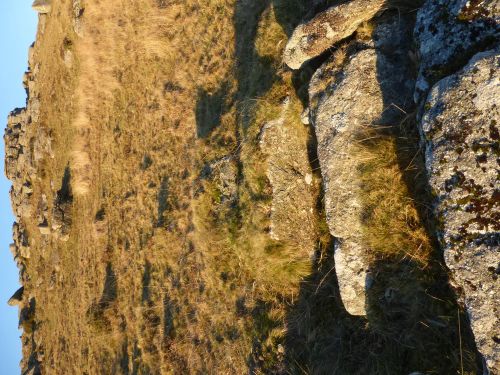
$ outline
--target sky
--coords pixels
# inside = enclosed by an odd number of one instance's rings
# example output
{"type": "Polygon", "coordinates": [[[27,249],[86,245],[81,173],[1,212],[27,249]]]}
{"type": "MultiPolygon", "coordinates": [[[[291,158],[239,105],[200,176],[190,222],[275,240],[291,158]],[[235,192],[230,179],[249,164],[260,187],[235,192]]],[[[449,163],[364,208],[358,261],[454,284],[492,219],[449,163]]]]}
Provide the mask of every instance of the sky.
{"type": "MultiPolygon", "coordinates": [[[[31,8],[32,0],[0,0],[0,130],[5,128],[8,113],[16,107],[24,107],[26,100],[25,92],[22,86],[22,76],[27,67],[27,58],[28,48],[35,39],[37,20],[37,14],[31,8]]],[[[19,337],[21,333],[17,328],[18,322],[18,308],[7,306],[7,301],[19,287],[18,271],[9,250],[9,245],[12,241],[12,226],[14,219],[12,215],[8,192],[10,188],[10,183],[5,177],[3,172],[4,160],[4,143],[2,138],[0,142],[0,164],[2,171],[0,175],[0,375],[9,375],[20,374],[19,362],[21,358],[21,343],[19,337]]]]}

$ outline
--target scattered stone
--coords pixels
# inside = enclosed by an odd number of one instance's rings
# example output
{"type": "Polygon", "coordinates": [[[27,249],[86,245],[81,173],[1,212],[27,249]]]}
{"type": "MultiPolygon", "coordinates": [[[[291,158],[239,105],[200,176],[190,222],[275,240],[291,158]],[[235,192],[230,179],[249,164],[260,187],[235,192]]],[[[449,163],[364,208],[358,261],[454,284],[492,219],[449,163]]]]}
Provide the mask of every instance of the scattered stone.
{"type": "Polygon", "coordinates": [[[39,230],[41,234],[46,236],[51,234],[51,230],[49,226],[46,224],[40,224],[38,227],[39,230]]]}
{"type": "Polygon", "coordinates": [[[216,185],[221,197],[221,203],[228,202],[234,202],[237,197],[237,180],[238,170],[236,161],[232,156],[227,156],[208,165],[208,173],[215,182],[216,185]]]}
{"type": "Polygon", "coordinates": [[[463,70],[440,81],[433,87],[427,99],[421,126],[426,145],[426,166],[430,179],[430,184],[436,196],[436,212],[441,226],[440,237],[444,252],[444,257],[453,277],[453,282],[462,292],[478,348],[483,355],[491,373],[500,373],[500,348],[494,340],[493,334],[500,331],[500,293],[498,281],[500,234],[500,206],[498,182],[498,154],[500,114],[498,104],[500,93],[500,54],[497,50],[476,54],[463,70]]]}
{"type": "Polygon", "coordinates": [[[371,19],[380,11],[385,3],[385,0],[356,0],[334,6],[318,15],[309,22],[299,25],[294,31],[286,46],[284,53],[284,61],[291,69],[299,69],[303,63],[321,54],[336,43],[352,35],[361,23],[371,19]]]}

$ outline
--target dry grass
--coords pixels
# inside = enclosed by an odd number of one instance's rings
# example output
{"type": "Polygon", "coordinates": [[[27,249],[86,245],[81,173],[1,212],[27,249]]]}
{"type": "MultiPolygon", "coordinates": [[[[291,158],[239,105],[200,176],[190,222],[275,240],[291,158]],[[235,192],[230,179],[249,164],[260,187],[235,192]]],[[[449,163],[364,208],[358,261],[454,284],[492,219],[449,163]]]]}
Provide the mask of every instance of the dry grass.
{"type": "Polygon", "coordinates": [[[418,263],[423,267],[427,267],[433,252],[432,243],[419,211],[417,205],[426,201],[425,191],[419,190],[420,196],[412,196],[407,184],[411,178],[418,185],[418,180],[414,175],[421,171],[414,165],[420,161],[419,151],[415,144],[416,139],[405,134],[395,134],[386,130],[366,129],[358,135],[359,140],[353,152],[353,157],[360,161],[358,171],[361,190],[361,200],[363,207],[363,233],[364,239],[372,254],[374,260],[394,257],[407,258],[418,263]],[[402,156],[401,147],[405,147],[405,156],[402,156]]]}
{"type": "MultiPolygon", "coordinates": [[[[83,39],[73,33],[70,17],[72,0],[57,0],[37,43],[34,59],[42,62],[38,79],[42,111],[40,125],[51,129],[56,157],[42,164],[32,200],[47,194],[50,213],[66,167],[71,169],[72,205],[72,227],[69,242],[41,238],[34,223],[27,223],[34,256],[28,262],[26,287],[37,300],[36,335],[43,339],[43,374],[189,374],[296,373],[293,368],[315,368],[298,355],[292,361],[287,352],[294,353],[287,340],[295,336],[295,345],[303,343],[289,324],[297,314],[295,328],[311,334],[303,348],[314,350],[315,337],[321,337],[322,325],[340,326],[327,318],[307,331],[311,316],[329,306],[331,282],[329,235],[324,220],[317,219],[317,260],[315,264],[293,241],[272,241],[268,234],[271,191],[266,175],[266,158],[259,149],[258,138],[262,125],[279,116],[284,97],[291,98],[289,126],[294,127],[303,146],[315,145],[309,130],[300,123],[301,102],[296,78],[281,65],[281,54],[288,34],[307,9],[305,1],[262,3],[244,0],[126,1],[85,1],[83,39]],[[201,173],[207,165],[229,155],[237,165],[237,199],[224,201],[215,182],[201,173]],[[61,57],[70,44],[75,56],[74,65],[67,69],[61,57]],[[314,288],[323,300],[305,299],[308,288],[314,288]]],[[[398,170],[393,139],[383,138],[373,143],[360,143],[360,157],[367,158],[362,171],[368,209],[367,240],[377,254],[404,252],[419,260],[426,258],[430,246],[417,219],[417,212],[398,170]]],[[[358,360],[368,348],[360,345],[358,360]]],[[[30,346],[25,344],[25,357],[29,358],[30,346]]]]}

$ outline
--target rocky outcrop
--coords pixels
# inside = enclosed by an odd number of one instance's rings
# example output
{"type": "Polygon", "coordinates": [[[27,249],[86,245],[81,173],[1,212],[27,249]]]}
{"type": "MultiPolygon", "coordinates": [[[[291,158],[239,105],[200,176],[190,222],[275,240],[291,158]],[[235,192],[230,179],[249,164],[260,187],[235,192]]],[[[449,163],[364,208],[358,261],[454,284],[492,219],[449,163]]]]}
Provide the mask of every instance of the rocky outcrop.
{"type": "Polygon", "coordinates": [[[321,13],[309,22],[299,25],[294,31],[286,46],[283,59],[288,66],[293,69],[299,69],[303,63],[321,54],[338,42],[352,35],[361,23],[372,19],[376,13],[380,11],[386,0],[360,0],[358,1],[353,1],[334,6],[326,11],[321,13]]]}
{"type": "Polygon", "coordinates": [[[16,306],[20,304],[22,302],[24,290],[24,287],[22,287],[18,289],[9,300],[8,303],[8,305],[12,306],[16,306]]]}
{"type": "Polygon", "coordinates": [[[408,44],[410,25],[406,20],[389,17],[380,22],[376,27],[370,40],[363,43],[354,41],[348,49],[348,55],[342,66],[335,66],[334,61],[329,61],[320,68],[312,78],[310,86],[311,118],[318,141],[318,153],[324,185],[326,217],[331,233],[335,238],[335,266],[342,300],[347,311],[353,315],[366,315],[366,290],[371,284],[368,249],[364,243],[362,226],[364,210],[358,172],[361,161],[356,159],[353,151],[360,134],[364,129],[379,125],[390,125],[398,123],[404,108],[411,107],[411,98],[414,83],[408,71],[408,55],[405,49],[408,44]]]}
{"type": "Polygon", "coordinates": [[[285,240],[297,246],[312,257],[314,253],[315,243],[315,224],[314,211],[315,203],[313,193],[313,176],[307,153],[307,146],[300,135],[297,126],[304,127],[298,120],[293,123],[290,117],[291,113],[290,109],[291,101],[288,97],[283,103],[280,117],[263,125],[260,136],[260,145],[261,149],[267,157],[267,175],[272,187],[272,200],[270,236],[276,240],[285,240]]]}
{"type": "Polygon", "coordinates": [[[433,87],[427,99],[421,124],[426,146],[426,166],[429,173],[431,186],[436,196],[436,210],[441,227],[440,234],[446,263],[452,273],[454,285],[462,291],[479,351],[483,354],[491,373],[500,373],[500,348],[498,344],[500,328],[500,296],[498,290],[500,231],[500,192],[498,184],[499,131],[500,113],[498,105],[500,94],[500,52],[497,50],[476,54],[463,70],[440,81],[433,87]]]}
{"type": "Polygon", "coordinates": [[[415,30],[415,39],[419,46],[420,65],[419,70],[419,77],[416,90],[416,100],[423,100],[431,85],[441,78],[455,71],[465,64],[470,57],[480,50],[485,50],[490,46],[494,46],[500,36],[500,6],[498,1],[436,0],[428,0],[418,12],[415,30]]]}
{"type": "MultiPolygon", "coordinates": [[[[22,337],[23,349],[22,373],[31,374],[40,374],[39,365],[44,352],[39,343],[34,341],[37,324],[35,320],[35,298],[32,293],[39,284],[32,285],[33,273],[27,274],[31,266],[40,255],[37,249],[49,243],[51,231],[49,225],[51,218],[49,207],[52,203],[46,194],[40,194],[41,185],[40,181],[45,173],[46,164],[47,160],[54,157],[52,145],[52,133],[41,120],[40,95],[37,79],[40,69],[40,64],[35,62],[36,47],[33,43],[28,52],[28,71],[24,74],[23,81],[28,97],[26,107],[16,109],[9,114],[4,136],[5,148],[5,174],[12,183],[10,194],[14,216],[16,221],[13,225],[13,238],[14,242],[10,245],[10,249],[19,269],[20,282],[23,286],[15,293],[8,303],[19,308],[19,326],[23,328],[23,333],[22,337]]],[[[50,2],[35,1],[34,5],[35,9],[42,13],[50,11],[50,2]]],[[[43,30],[44,23],[40,21],[39,26],[39,33],[43,30]]],[[[43,279],[39,278],[36,283],[42,283],[43,279]]]]}
{"type": "Polygon", "coordinates": [[[33,9],[41,14],[45,14],[50,12],[51,10],[51,0],[35,0],[32,5],[32,7],[33,9]]]}

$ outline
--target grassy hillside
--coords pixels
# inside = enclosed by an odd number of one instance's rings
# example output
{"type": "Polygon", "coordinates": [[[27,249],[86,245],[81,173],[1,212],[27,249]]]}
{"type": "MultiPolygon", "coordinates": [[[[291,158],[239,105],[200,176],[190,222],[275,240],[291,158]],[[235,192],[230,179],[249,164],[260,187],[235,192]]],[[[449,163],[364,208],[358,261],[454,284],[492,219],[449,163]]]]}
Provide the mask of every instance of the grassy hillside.
{"type": "MultiPolygon", "coordinates": [[[[324,219],[320,177],[312,128],[302,125],[300,116],[307,102],[307,87],[311,66],[293,74],[280,61],[288,37],[300,20],[315,13],[307,0],[258,1],[254,0],[87,0],[82,4],[83,36],[75,34],[73,1],[55,0],[35,45],[35,61],[40,64],[36,80],[41,104],[39,127],[50,129],[55,157],[40,163],[32,199],[36,203],[44,193],[48,197],[49,213],[54,211],[62,190],[70,207],[71,224],[68,241],[41,235],[34,222],[26,221],[32,250],[23,284],[36,301],[35,319],[24,323],[25,341],[33,331],[43,374],[400,374],[420,371],[431,374],[475,373],[475,350],[466,329],[458,330],[463,315],[450,290],[433,241],[429,236],[425,191],[408,189],[421,177],[422,167],[415,134],[395,132],[374,136],[371,142],[360,141],[359,157],[367,161],[359,175],[366,187],[367,213],[366,241],[373,249],[373,262],[380,270],[379,284],[373,293],[372,311],[367,318],[351,318],[342,307],[333,270],[333,245],[324,219]],[[307,223],[297,225],[309,236],[306,242],[293,235],[278,239],[271,237],[273,190],[267,174],[271,157],[260,148],[262,126],[281,117],[284,102],[289,102],[283,124],[294,138],[297,159],[306,155],[313,176],[308,192],[293,206],[314,207],[307,223]],[[397,306],[380,303],[390,284],[407,291],[397,306]]],[[[24,342],[25,362],[29,363],[33,345],[24,342]]],[[[291,206],[286,220],[296,220],[291,206]]]]}

